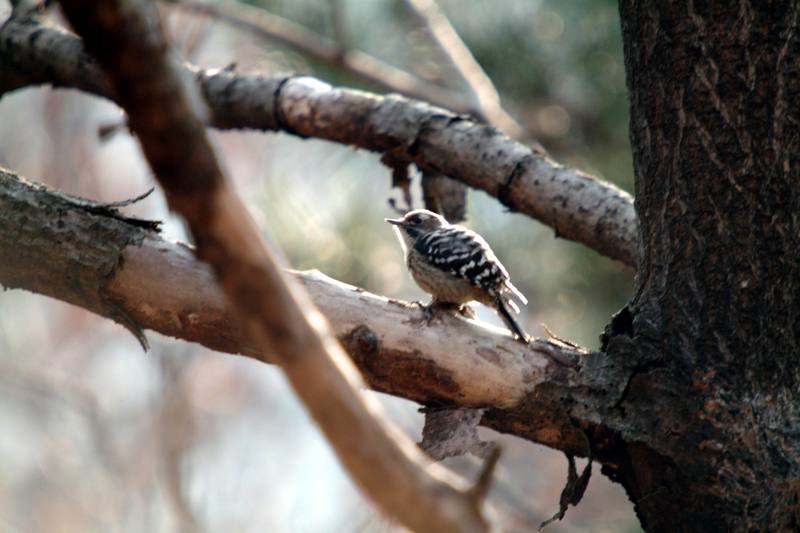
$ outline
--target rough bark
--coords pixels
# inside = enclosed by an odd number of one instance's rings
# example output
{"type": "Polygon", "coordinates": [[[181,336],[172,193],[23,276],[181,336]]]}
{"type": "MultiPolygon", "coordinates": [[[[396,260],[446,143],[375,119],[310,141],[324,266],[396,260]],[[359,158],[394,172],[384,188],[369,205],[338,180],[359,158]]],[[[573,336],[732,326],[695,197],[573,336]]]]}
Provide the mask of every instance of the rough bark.
{"type": "MultiPolygon", "coordinates": [[[[581,242],[600,253],[635,267],[637,243],[637,221],[630,195],[611,184],[579,171],[559,164],[487,126],[442,109],[396,96],[383,97],[360,91],[335,88],[316,79],[279,76],[272,77],[193,69],[211,113],[208,124],[225,129],[280,130],[305,137],[316,137],[381,153],[391,153],[392,157],[447,176],[494,196],[511,210],[524,213],[552,227],[558,236],[581,242]]],[[[14,75],[8,78],[15,83],[0,88],[7,91],[28,85],[48,83],[58,87],[70,87],[108,98],[116,98],[93,60],[84,53],[79,40],[71,34],[30,21],[7,20],[0,30],[0,58],[14,75]]]]}
{"type": "Polygon", "coordinates": [[[449,178],[437,172],[426,170],[422,170],[421,183],[423,195],[423,201],[426,208],[442,215],[451,223],[458,223],[464,221],[466,216],[467,190],[463,183],[449,178]]]}
{"type": "Polygon", "coordinates": [[[622,0],[621,15],[631,107],[631,132],[636,178],[636,205],[641,223],[640,269],[631,305],[609,328],[606,348],[609,359],[637,360],[639,371],[629,382],[619,409],[618,421],[628,423],[627,448],[630,462],[615,472],[635,503],[638,515],[647,531],[797,531],[800,466],[800,272],[800,113],[796,104],[800,82],[797,2],[637,2],[622,0]]]}
{"type": "Polygon", "coordinates": [[[126,218],[111,207],[53,192],[0,170],[0,243],[0,276],[3,286],[10,288],[21,287],[77,305],[124,325],[147,347],[142,331],[137,322],[115,303],[105,288],[108,279],[118,266],[122,250],[129,245],[141,244],[146,228],[157,229],[158,223],[126,218]],[[52,247],[55,242],[59,243],[59,253],[42,257],[41,248],[52,247]],[[60,272],[61,283],[53,283],[53,272],[60,272]],[[87,219],[94,221],[91,225],[85,223],[87,219]]]}
{"type": "MultiPolygon", "coordinates": [[[[17,288],[46,294],[114,320],[122,312],[139,332],[145,328],[221,351],[273,362],[272,353],[259,350],[243,331],[208,265],[198,260],[188,246],[163,240],[154,228],[141,221],[128,219],[114,210],[62,195],[0,171],[0,261],[0,282],[6,289],[17,288]]],[[[446,315],[429,324],[417,305],[381,297],[314,272],[294,273],[294,278],[301,281],[372,389],[433,406],[485,408],[481,424],[583,456],[587,453],[587,437],[562,408],[559,400],[582,381],[581,370],[589,354],[583,349],[552,340],[537,339],[525,348],[504,330],[446,315]]],[[[599,455],[607,457],[610,452],[601,450],[599,455]]]]}

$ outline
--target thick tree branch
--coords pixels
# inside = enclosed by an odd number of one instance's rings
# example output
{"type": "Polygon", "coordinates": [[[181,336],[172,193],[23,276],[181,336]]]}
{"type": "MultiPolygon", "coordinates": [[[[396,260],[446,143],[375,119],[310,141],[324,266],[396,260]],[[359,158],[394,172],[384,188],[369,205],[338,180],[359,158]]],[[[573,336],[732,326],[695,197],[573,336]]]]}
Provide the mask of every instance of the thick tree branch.
{"type": "Polygon", "coordinates": [[[201,113],[204,107],[194,82],[180,66],[166,42],[153,4],[138,0],[60,0],[67,18],[83,37],[87,47],[103,67],[154,172],[165,189],[169,205],[184,215],[198,244],[197,255],[208,262],[235,311],[234,315],[261,352],[271,352],[356,484],[387,514],[414,531],[484,531],[488,528],[477,504],[456,484],[459,480],[437,465],[432,466],[408,438],[389,428],[380,416],[376,417],[354,387],[361,383],[358,373],[333,337],[326,321],[318,313],[303,290],[285,278],[276,258],[264,242],[244,206],[227,183],[205,134],[201,113]]]}
{"type": "MultiPolygon", "coordinates": [[[[554,228],[558,236],[581,242],[601,253],[635,267],[637,252],[637,221],[631,196],[613,185],[568,167],[564,167],[499,133],[494,129],[443,110],[396,96],[382,97],[359,91],[335,88],[311,78],[269,77],[200,70],[195,72],[211,111],[210,124],[221,129],[246,128],[287,131],[298,135],[321,138],[381,153],[389,151],[424,168],[434,170],[494,196],[512,210],[527,214],[554,228]]],[[[67,33],[35,24],[10,20],[0,30],[0,57],[15,81],[4,87],[6,91],[28,85],[49,83],[61,87],[72,87],[110,98],[114,97],[93,61],[82,51],[79,40],[67,33]]]]}
{"type": "MultiPolygon", "coordinates": [[[[569,411],[575,404],[573,397],[581,387],[592,386],[582,370],[593,356],[581,349],[553,340],[536,339],[525,348],[503,330],[448,315],[427,326],[418,306],[381,297],[310,271],[292,274],[301,281],[372,388],[427,405],[485,408],[481,424],[578,455],[587,455],[587,434],[594,436],[593,453],[600,461],[616,462],[613,433],[593,423],[579,424],[569,411]]],[[[253,341],[248,340],[208,266],[197,259],[187,246],[162,240],[156,232],[113,211],[93,209],[91,203],[76,201],[0,172],[0,285],[42,293],[118,321],[121,315],[141,328],[205,345],[216,350],[273,362],[271,351],[259,350],[253,341]]],[[[608,376],[603,394],[613,401],[616,387],[608,376]]],[[[588,419],[598,419],[598,403],[589,406],[588,419]]]]}

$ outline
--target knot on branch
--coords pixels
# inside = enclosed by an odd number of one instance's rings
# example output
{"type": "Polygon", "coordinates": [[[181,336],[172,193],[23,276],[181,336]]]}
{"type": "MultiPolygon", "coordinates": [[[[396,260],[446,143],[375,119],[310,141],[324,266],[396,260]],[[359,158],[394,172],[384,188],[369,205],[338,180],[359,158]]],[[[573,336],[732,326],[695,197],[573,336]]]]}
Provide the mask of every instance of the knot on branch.
{"type": "Polygon", "coordinates": [[[368,358],[379,353],[380,342],[378,337],[371,329],[364,325],[359,325],[342,338],[342,342],[348,351],[355,356],[355,354],[362,358],[368,358]]]}

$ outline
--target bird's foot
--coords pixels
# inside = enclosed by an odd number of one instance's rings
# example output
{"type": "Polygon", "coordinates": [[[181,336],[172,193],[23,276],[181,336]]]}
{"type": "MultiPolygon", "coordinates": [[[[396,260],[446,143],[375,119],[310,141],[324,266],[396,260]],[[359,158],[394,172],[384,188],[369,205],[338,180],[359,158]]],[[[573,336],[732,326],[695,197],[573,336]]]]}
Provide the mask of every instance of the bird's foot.
{"type": "Polygon", "coordinates": [[[472,307],[467,304],[463,304],[458,308],[458,313],[463,317],[472,320],[476,319],[476,312],[472,307]]]}
{"type": "Polygon", "coordinates": [[[423,323],[429,326],[441,317],[442,314],[448,314],[452,315],[457,313],[462,314],[464,313],[463,308],[468,306],[446,302],[442,302],[434,299],[429,305],[419,301],[412,302],[421,309],[423,315],[421,319],[414,320],[415,323],[423,323]]]}

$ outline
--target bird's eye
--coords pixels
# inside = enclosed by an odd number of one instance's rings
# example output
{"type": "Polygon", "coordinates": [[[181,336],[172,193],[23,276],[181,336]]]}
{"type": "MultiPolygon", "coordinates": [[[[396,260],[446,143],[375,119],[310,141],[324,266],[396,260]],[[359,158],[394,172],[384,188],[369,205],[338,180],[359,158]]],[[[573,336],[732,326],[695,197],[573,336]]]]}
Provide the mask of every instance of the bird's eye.
{"type": "Polygon", "coordinates": [[[416,215],[413,216],[408,219],[408,221],[409,223],[415,225],[420,223],[421,221],[420,217],[416,215]]]}

